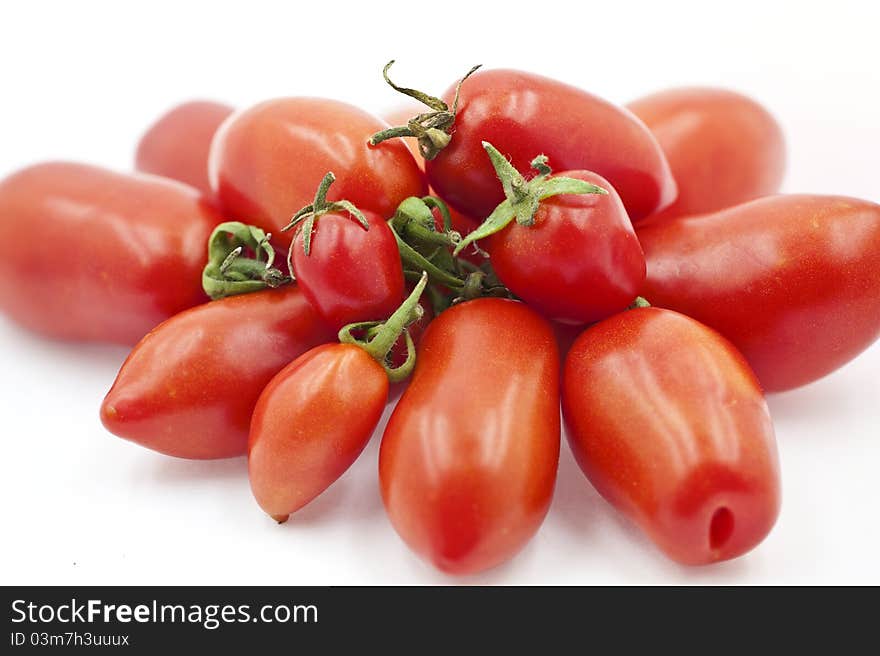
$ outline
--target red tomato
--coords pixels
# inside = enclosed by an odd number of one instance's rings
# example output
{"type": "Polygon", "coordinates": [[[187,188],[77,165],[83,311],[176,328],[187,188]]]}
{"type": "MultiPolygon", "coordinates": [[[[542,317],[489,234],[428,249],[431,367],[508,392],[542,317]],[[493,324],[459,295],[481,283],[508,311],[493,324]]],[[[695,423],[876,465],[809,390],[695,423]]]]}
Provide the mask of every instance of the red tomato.
{"type": "Polygon", "coordinates": [[[383,412],[387,398],[389,383],[385,370],[365,351],[356,345],[335,343],[316,347],[298,358],[275,376],[261,395],[254,410],[248,445],[248,468],[251,487],[256,500],[265,512],[280,522],[320,494],[346,471],[365,447],[383,412]]]}
{"type": "Polygon", "coordinates": [[[246,454],[249,425],[254,406],[262,390],[281,369],[310,348],[336,338],[334,332],[322,324],[299,289],[291,287],[233,296],[205,304],[173,317],[156,328],[136,346],[122,367],[101,408],[101,420],[110,432],[162,453],[179,457],[205,459],[237,456],[246,454]]]}
{"type": "Polygon", "coordinates": [[[675,202],[651,219],[666,219],[683,215],[711,212],[777,192],[784,176],[786,153],[781,127],[766,109],[750,98],[728,90],[696,87],[666,90],[640,99],[627,105],[654,133],[668,160],[678,187],[678,196],[675,202]]]}
{"type": "Polygon", "coordinates": [[[832,196],[792,195],[760,199],[709,215],[682,217],[644,227],[638,232],[649,265],[644,295],[652,304],[678,310],[718,330],[742,351],[767,391],[780,391],[803,385],[834,371],[860,353],[880,336],[880,205],[856,199],[832,196]]]}
{"type": "Polygon", "coordinates": [[[271,233],[283,245],[289,245],[292,235],[280,232],[296,212],[310,203],[323,175],[331,170],[337,179],[330,196],[349,200],[362,210],[370,210],[385,218],[392,216],[399,203],[409,196],[424,196],[427,189],[422,173],[405,145],[394,140],[373,147],[367,144],[372,134],[387,127],[383,121],[353,106],[337,101],[313,98],[285,98],[267,101],[236,114],[221,127],[212,144],[209,167],[212,186],[222,206],[234,218],[258,225],[271,233]]]}
{"type": "Polygon", "coordinates": [[[208,101],[190,101],[174,107],[158,119],[141,138],[136,151],[136,166],[137,170],[175,179],[191,185],[207,195],[212,193],[208,179],[208,157],[211,141],[220,124],[233,112],[233,108],[220,103],[208,101]]]}
{"type": "Polygon", "coordinates": [[[725,338],[688,317],[660,308],[640,308],[621,313],[586,330],[574,344],[566,360],[563,377],[563,408],[569,441],[577,461],[592,484],[610,503],[629,517],[671,558],[684,564],[704,564],[737,557],[755,547],[769,532],[777,518],[780,501],[779,473],[773,427],[760,387],[744,359],[725,338]]]}
{"type": "Polygon", "coordinates": [[[550,177],[565,177],[586,181],[607,190],[608,194],[564,194],[542,200],[530,227],[514,221],[480,243],[490,255],[492,266],[500,279],[515,295],[549,318],[570,323],[588,323],[602,319],[629,306],[641,290],[645,276],[645,262],[643,253],[619,196],[607,180],[589,171],[567,171],[550,177]]]}
{"type": "Polygon", "coordinates": [[[201,274],[207,259],[207,240],[214,226],[223,219],[192,187],[152,176],[125,175],[82,164],[52,162],[28,167],[0,181],[0,230],[14,241],[0,259],[0,309],[25,327],[58,338],[132,344],[166,318],[207,299],[201,288],[201,274]]]}
{"type": "Polygon", "coordinates": [[[548,509],[555,482],[559,449],[558,357],[553,333],[547,322],[520,302],[484,297],[454,306],[431,321],[419,345],[415,371],[387,426],[380,449],[379,472],[384,502],[393,526],[410,547],[444,571],[460,574],[478,572],[511,558],[538,529],[548,509]]]}
{"type": "MultiPolygon", "coordinates": [[[[525,171],[537,153],[546,154],[555,168],[572,170],[585,169],[593,171],[610,181],[620,195],[631,219],[636,221],[668,205],[675,197],[675,183],[659,145],[646,127],[627,111],[577,88],[537,75],[513,70],[490,70],[475,73],[463,83],[450,144],[425,166],[429,182],[441,197],[469,216],[483,220],[504,198],[493,168],[482,147],[482,141],[489,141],[510,159],[516,170],[525,171]]],[[[443,98],[449,103],[453,101],[454,87],[443,98]]]]}
{"type": "Polygon", "coordinates": [[[377,214],[365,210],[363,214],[369,225],[368,231],[349,214],[342,212],[323,214],[316,220],[309,255],[304,254],[303,231],[298,231],[291,250],[293,269],[299,285],[310,302],[327,324],[338,330],[348,323],[385,319],[393,313],[403,299],[405,289],[402,265],[395,237],[386,222],[377,214]]]}

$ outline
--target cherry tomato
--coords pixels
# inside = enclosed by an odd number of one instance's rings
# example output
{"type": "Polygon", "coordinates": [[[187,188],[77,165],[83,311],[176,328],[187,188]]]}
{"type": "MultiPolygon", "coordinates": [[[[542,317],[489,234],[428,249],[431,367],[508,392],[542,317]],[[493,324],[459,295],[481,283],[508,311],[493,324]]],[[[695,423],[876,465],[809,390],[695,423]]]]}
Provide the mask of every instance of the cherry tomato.
{"type": "Polygon", "coordinates": [[[167,177],[189,184],[208,196],[212,194],[208,178],[208,156],[211,142],[218,127],[233,112],[233,108],[220,103],[208,101],[191,101],[176,106],[163,115],[148,129],[139,142],[136,153],[136,168],[140,171],[167,177]]]}
{"type": "Polygon", "coordinates": [[[305,254],[303,230],[298,231],[291,250],[293,268],[296,278],[306,297],[326,323],[337,330],[349,323],[385,319],[397,308],[404,296],[405,285],[399,253],[393,233],[381,216],[367,210],[363,215],[369,226],[368,230],[347,213],[335,212],[321,215],[315,223],[309,254],[305,254]]]}
{"type": "Polygon", "coordinates": [[[248,446],[248,466],[251,488],[258,503],[264,511],[278,521],[282,521],[320,494],[346,471],[365,447],[383,412],[388,395],[389,381],[384,369],[365,351],[356,345],[335,343],[316,347],[298,358],[275,376],[262,393],[254,410],[248,446]]]}
{"type": "Polygon", "coordinates": [[[444,571],[461,574],[484,570],[512,557],[538,529],[548,509],[555,482],[559,449],[558,354],[550,325],[521,302],[495,298],[482,298],[453,306],[431,321],[419,345],[415,371],[387,426],[380,449],[379,474],[384,503],[395,529],[412,549],[444,571]]]}
{"type": "Polygon", "coordinates": [[[606,190],[607,194],[564,194],[541,201],[532,225],[523,225],[514,221],[501,231],[490,236],[481,244],[490,255],[493,268],[500,279],[515,295],[549,318],[570,323],[594,322],[626,308],[640,292],[645,279],[645,261],[643,253],[619,196],[607,180],[589,171],[567,171],[558,176],[585,181],[606,190]]]}
{"type": "Polygon", "coordinates": [[[783,134],[780,126],[766,109],[750,98],[728,90],[698,87],[673,89],[647,96],[627,105],[644,122],[657,138],[668,160],[678,187],[678,196],[675,202],[650,220],[659,220],[684,215],[712,212],[777,192],[784,176],[786,154],[783,134]]]}
{"type": "Polygon", "coordinates": [[[644,294],[652,304],[680,311],[718,330],[742,351],[767,391],[780,391],[803,385],[834,371],[860,353],[880,336],[880,205],[846,197],[805,195],[784,195],[755,200],[714,214],[677,218],[646,226],[638,232],[649,265],[644,294]]]}
{"type": "MultiPolygon", "coordinates": [[[[483,150],[482,141],[489,141],[510,159],[515,168],[524,172],[537,153],[545,153],[557,169],[593,171],[607,179],[619,193],[631,219],[635,222],[671,203],[676,195],[675,183],[661,149],[647,128],[629,112],[582,90],[545,77],[514,70],[490,70],[474,73],[462,86],[450,144],[425,165],[429,182],[442,198],[467,215],[482,221],[504,198],[493,169],[483,150]]],[[[455,93],[452,87],[444,98],[451,105],[455,93]]]]}
{"type": "Polygon", "coordinates": [[[758,382],[744,359],[729,342],[714,331],[681,314],[657,308],[639,308],[616,315],[586,330],[573,345],[564,365],[562,402],[569,441],[577,461],[590,481],[609,502],[636,523],[669,557],[684,564],[704,564],[737,557],[755,547],[770,531],[779,512],[780,484],[774,433],[769,413],[758,382]]]}
{"type": "Polygon", "coordinates": [[[283,98],[264,102],[236,114],[221,127],[212,144],[209,167],[212,186],[222,206],[234,218],[257,225],[270,232],[283,245],[288,245],[292,237],[291,233],[281,233],[295,212],[311,202],[322,175],[331,170],[337,177],[331,196],[349,200],[363,210],[370,210],[385,218],[392,216],[399,203],[407,197],[425,195],[427,188],[421,171],[405,145],[395,140],[374,147],[367,144],[371,134],[388,126],[383,121],[353,106],[337,101],[313,98],[283,98]]]}
{"type": "Polygon", "coordinates": [[[207,258],[207,238],[222,218],[194,189],[177,182],[151,176],[121,174],[82,164],[51,162],[28,167],[0,181],[0,228],[12,242],[0,260],[0,309],[25,327],[57,338],[134,344],[159,322],[206,299],[201,287],[201,273],[207,258]]]}
{"type": "Polygon", "coordinates": [[[335,339],[335,333],[322,323],[299,289],[291,286],[276,290],[268,290],[224,298],[186,311],[161,324],[136,346],[122,367],[101,408],[101,420],[110,432],[162,453],[178,457],[203,459],[233,457],[246,454],[249,424],[254,407],[260,394],[275,374],[308,349],[335,339]]]}

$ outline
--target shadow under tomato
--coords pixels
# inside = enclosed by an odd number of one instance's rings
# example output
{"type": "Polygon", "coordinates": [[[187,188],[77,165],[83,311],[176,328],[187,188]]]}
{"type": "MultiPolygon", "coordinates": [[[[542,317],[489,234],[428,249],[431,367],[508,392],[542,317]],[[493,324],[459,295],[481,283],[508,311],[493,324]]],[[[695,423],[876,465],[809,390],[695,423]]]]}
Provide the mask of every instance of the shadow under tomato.
{"type": "Polygon", "coordinates": [[[168,486],[188,486],[194,484],[240,480],[247,484],[247,463],[244,457],[210,460],[193,460],[178,458],[157,454],[149,453],[145,459],[144,467],[146,476],[157,485],[168,486]]]}

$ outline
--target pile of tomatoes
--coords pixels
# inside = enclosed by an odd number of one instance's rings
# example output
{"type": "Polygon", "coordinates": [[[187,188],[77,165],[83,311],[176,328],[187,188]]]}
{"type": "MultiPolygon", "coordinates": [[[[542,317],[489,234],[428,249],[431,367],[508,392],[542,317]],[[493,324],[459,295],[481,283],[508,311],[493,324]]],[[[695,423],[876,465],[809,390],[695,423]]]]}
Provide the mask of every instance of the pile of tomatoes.
{"type": "Polygon", "coordinates": [[[857,355],[880,335],[880,205],[850,197],[776,194],[785,168],[785,142],[776,120],[756,101],[726,90],[693,88],[664,91],[621,108],[575,87],[532,74],[508,70],[471,70],[440,98],[392,83],[388,64],[384,79],[413,100],[412,110],[387,122],[347,103],[289,96],[240,110],[204,101],[175,107],[143,135],[133,175],[72,163],[44,163],[24,169],[0,181],[0,227],[16,241],[0,261],[0,310],[23,326],[56,338],[134,344],[100,410],[108,431],[170,456],[207,459],[247,456],[252,495],[267,514],[281,523],[321,493],[352,465],[375,431],[395,385],[405,385],[381,438],[378,474],[385,508],[394,528],[413,550],[446,572],[475,573],[512,558],[541,526],[553,495],[560,448],[560,406],[572,452],[590,483],[677,562],[703,564],[737,557],[758,545],[774,525],[780,506],[780,477],[774,431],[763,393],[795,388],[827,375],[857,355]]]}

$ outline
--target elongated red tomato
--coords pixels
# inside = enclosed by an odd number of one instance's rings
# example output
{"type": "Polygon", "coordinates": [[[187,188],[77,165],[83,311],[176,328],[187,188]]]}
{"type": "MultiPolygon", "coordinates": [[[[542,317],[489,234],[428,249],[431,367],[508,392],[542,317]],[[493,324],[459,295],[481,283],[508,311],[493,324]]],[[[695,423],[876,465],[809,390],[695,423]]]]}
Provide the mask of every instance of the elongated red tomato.
{"type": "Polygon", "coordinates": [[[404,278],[399,253],[393,233],[385,221],[377,214],[366,210],[363,214],[369,225],[368,231],[348,214],[335,212],[322,215],[316,222],[309,254],[305,254],[302,231],[298,232],[291,249],[293,268],[299,284],[309,301],[328,325],[337,330],[349,323],[385,319],[397,308],[404,296],[404,278]]]}
{"type": "MultiPolygon", "coordinates": [[[[515,70],[489,70],[475,73],[463,83],[450,144],[425,166],[429,182],[442,198],[467,215],[482,220],[504,199],[493,169],[483,150],[482,141],[489,141],[521,171],[528,170],[530,161],[539,153],[547,155],[555,168],[562,170],[588,169],[607,179],[618,191],[633,223],[673,202],[677,191],[665,157],[655,139],[643,123],[626,110],[579,89],[545,77],[515,70]]],[[[451,104],[455,93],[452,87],[443,98],[451,104]]]]}
{"type": "Polygon", "coordinates": [[[215,209],[194,189],[174,181],[143,175],[126,175],[82,164],[51,162],[28,167],[0,181],[0,229],[16,242],[0,259],[0,310],[27,328],[58,338],[134,344],[157,324],[180,311],[207,300],[201,288],[201,273],[207,258],[206,243],[213,227],[223,221],[215,209]]]}
{"type": "Polygon", "coordinates": [[[194,187],[209,197],[212,193],[208,179],[208,157],[211,142],[215,133],[223,121],[233,112],[233,108],[224,104],[210,101],[191,101],[175,106],[164,114],[144,133],[138,144],[135,158],[137,170],[178,180],[194,187]]]}
{"type": "Polygon", "coordinates": [[[782,129],[771,114],[753,99],[729,90],[699,87],[669,89],[629,103],[628,108],[643,120],[656,137],[668,160],[678,187],[678,196],[674,203],[650,219],[661,220],[678,216],[712,212],[777,192],[784,176],[786,153],[782,129]]]}
{"type": "Polygon", "coordinates": [[[638,233],[649,264],[644,294],[651,303],[683,312],[718,330],[742,351],[767,391],[780,391],[803,385],[834,371],[860,353],[880,336],[880,204],[839,196],[783,195],[756,200],[714,214],[678,218],[646,226],[638,233]]]}
{"type": "Polygon", "coordinates": [[[460,574],[475,572],[497,565],[515,555],[538,529],[548,509],[555,482],[559,449],[558,353],[550,325],[521,302],[486,297],[454,306],[431,321],[419,345],[416,369],[385,430],[380,450],[379,473],[384,503],[394,528],[412,549],[444,571],[460,574]]]}
{"type": "Polygon", "coordinates": [[[727,340],[708,328],[681,314],[657,308],[639,308],[619,314],[585,330],[572,347],[564,365],[562,400],[568,438],[577,461],[592,484],[614,506],[635,522],[669,557],[686,564],[704,564],[737,557],[755,547],[769,532],[777,518],[780,501],[779,473],[773,426],[759,384],[743,358],[727,340]]]}
{"type": "Polygon", "coordinates": [[[248,467],[252,491],[262,509],[278,521],[282,521],[320,494],[346,471],[365,447],[383,412],[388,395],[389,381],[385,371],[372,356],[356,345],[335,343],[316,347],[298,358],[273,378],[260,397],[254,410],[248,447],[248,467]]]}
{"type": "Polygon", "coordinates": [[[522,225],[515,221],[483,242],[496,274],[513,293],[549,318],[571,323],[594,322],[626,308],[640,292],[645,278],[644,255],[619,197],[608,181],[590,171],[567,171],[557,175],[587,182],[606,190],[607,194],[566,194],[542,200],[532,225],[522,225]]]}
{"type": "Polygon", "coordinates": [[[334,339],[336,334],[322,323],[299,289],[292,286],[279,290],[269,290],[225,298],[205,304],[173,317],[156,328],[136,346],[122,367],[101,408],[101,420],[110,432],[154,450],[176,457],[206,459],[239,456],[246,453],[249,426],[253,409],[262,390],[281,369],[310,348],[334,339]]]}
{"type": "Polygon", "coordinates": [[[409,196],[423,196],[427,190],[423,175],[406,146],[401,143],[387,142],[374,147],[367,145],[371,134],[388,126],[383,121],[353,106],[333,100],[314,98],[283,98],[264,102],[236,114],[221,127],[212,145],[209,170],[213,188],[222,206],[234,218],[258,225],[271,233],[283,245],[289,244],[293,234],[280,232],[296,212],[311,202],[323,175],[331,170],[337,179],[330,196],[349,200],[362,210],[370,210],[384,217],[391,217],[399,203],[409,196]]]}

